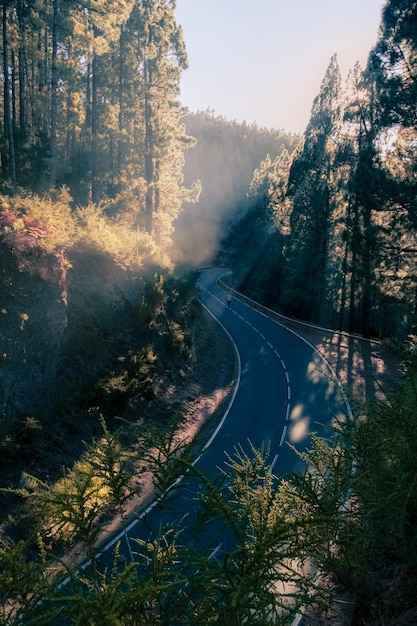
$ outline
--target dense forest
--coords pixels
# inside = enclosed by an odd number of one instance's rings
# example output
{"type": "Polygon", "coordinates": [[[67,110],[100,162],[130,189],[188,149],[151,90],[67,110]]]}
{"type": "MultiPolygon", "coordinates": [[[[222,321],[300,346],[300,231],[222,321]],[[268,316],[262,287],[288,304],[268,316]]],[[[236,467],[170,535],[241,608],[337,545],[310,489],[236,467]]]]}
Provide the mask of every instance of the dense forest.
{"type": "Polygon", "coordinates": [[[104,413],[105,404],[150,397],[164,367],[156,354],[161,346],[177,345],[186,352],[185,318],[193,312],[192,296],[175,281],[170,249],[172,226],[184,200],[198,199],[195,190],[182,187],[183,152],[194,141],[186,135],[178,96],[180,75],[187,62],[181,31],[176,24],[172,2],[91,2],[84,6],[76,2],[18,2],[2,3],[2,49],[1,202],[0,220],[1,236],[1,432],[3,468],[2,487],[14,484],[21,471],[36,467],[41,476],[50,475],[50,465],[65,466],[80,453],[83,438],[90,440],[99,428],[97,406],[104,413]]]}
{"type": "Polygon", "coordinates": [[[214,257],[220,246],[219,242],[228,226],[231,213],[244,202],[255,170],[269,153],[273,160],[284,150],[292,153],[300,141],[300,137],[292,134],[228,120],[215,115],[214,111],[209,110],[204,112],[188,113],[183,119],[188,134],[195,138],[196,142],[185,154],[183,173],[186,186],[191,186],[193,181],[200,180],[201,190],[198,203],[185,202],[182,211],[175,223],[174,241],[182,253],[182,258],[187,259],[194,264],[203,264],[214,257]]]}
{"type": "Polygon", "coordinates": [[[253,177],[248,200],[236,213],[235,220],[224,243],[238,276],[238,285],[268,305],[290,316],[370,336],[403,338],[414,330],[417,307],[416,226],[416,97],[415,58],[416,52],[414,3],[390,2],[386,9],[379,39],[369,56],[367,67],[362,71],[358,65],[350,72],[346,84],[342,84],[336,56],[332,58],[312,107],[310,119],[301,144],[293,158],[283,153],[274,159],[267,157],[253,177]],[[240,254],[256,236],[258,244],[252,251],[252,261],[240,254]]]}
{"type": "Polygon", "coordinates": [[[416,108],[417,2],[386,0],[378,38],[365,68],[354,67],[343,86],[336,55],[330,61],[303,137],[226,120],[212,111],[189,113],[180,104],[180,78],[187,65],[185,43],[175,17],[175,0],[4,0],[1,5],[0,238],[0,624],[181,625],[290,624],[301,607],[315,623],[391,625],[416,619],[417,569],[416,405],[417,345],[414,326],[417,308],[416,235],[416,108]],[[95,559],[102,526],[115,518],[124,529],[133,503],[143,496],[143,480],[153,474],[153,488],[163,499],[183,471],[193,472],[201,443],[178,438],[201,355],[222,345],[199,304],[194,271],[197,263],[228,262],[237,288],[275,310],[321,325],[387,339],[401,361],[399,381],[368,406],[358,405],[352,420],[337,425],[327,441],[313,436],[303,475],[274,476],[265,451],[237,449],[216,478],[202,475],[196,534],[212,519],[220,519],[234,536],[236,546],[221,559],[212,559],[181,541],[181,529],[162,529],[158,541],[138,543],[133,560],[125,562],[115,546],[113,565],[103,572],[95,559]],[[76,566],[85,555],[91,558],[81,573],[76,566]],[[65,574],[68,583],[58,588],[56,579],[65,574]]]}

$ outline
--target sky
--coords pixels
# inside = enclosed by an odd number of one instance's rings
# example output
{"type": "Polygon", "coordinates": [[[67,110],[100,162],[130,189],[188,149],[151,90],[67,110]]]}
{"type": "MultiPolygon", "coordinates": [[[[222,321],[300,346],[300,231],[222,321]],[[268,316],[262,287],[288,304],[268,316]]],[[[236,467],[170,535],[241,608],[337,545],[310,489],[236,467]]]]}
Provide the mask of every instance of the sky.
{"type": "Polygon", "coordinates": [[[176,0],[176,23],[182,27],[190,67],[182,75],[180,101],[192,112],[213,109],[215,114],[239,122],[255,123],[260,127],[281,129],[287,132],[303,133],[308,122],[314,97],[318,94],[323,77],[333,54],[337,56],[343,81],[358,60],[364,68],[370,50],[376,42],[384,0],[176,0]]]}

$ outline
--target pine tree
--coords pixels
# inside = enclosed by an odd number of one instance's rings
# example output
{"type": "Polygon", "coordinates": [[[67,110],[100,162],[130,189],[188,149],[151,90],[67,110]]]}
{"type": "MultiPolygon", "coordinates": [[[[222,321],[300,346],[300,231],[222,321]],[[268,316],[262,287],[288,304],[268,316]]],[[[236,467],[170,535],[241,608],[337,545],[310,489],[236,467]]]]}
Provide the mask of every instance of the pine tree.
{"type": "Polygon", "coordinates": [[[291,275],[290,280],[291,287],[287,297],[287,306],[292,308],[291,312],[305,319],[324,322],[329,312],[326,308],[326,278],[328,251],[329,221],[331,206],[331,172],[337,136],[340,130],[341,118],[341,80],[336,56],[334,55],[327,70],[318,95],[313,103],[310,121],[305,132],[303,148],[294,158],[289,176],[288,193],[293,199],[293,206],[291,216],[291,242],[287,252],[291,275]]]}
{"type": "Polygon", "coordinates": [[[181,145],[185,137],[184,133],[179,124],[181,109],[176,99],[179,93],[179,84],[180,72],[188,66],[181,31],[175,23],[175,2],[149,0],[137,5],[132,17],[132,24],[127,24],[136,34],[137,65],[141,72],[141,80],[140,87],[142,96],[144,162],[143,178],[145,185],[145,228],[148,233],[156,232],[158,238],[163,238],[163,232],[166,228],[162,223],[156,224],[155,219],[160,216],[175,217],[179,209],[179,188],[167,189],[167,185],[174,179],[173,171],[175,167],[176,177],[181,176],[182,156],[181,145]],[[165,200],[165,193],[170,199],[170,208],[165,200]],[[168,178],[164,172],[169,167],[168,178]],[[169,209],[173,214],[169,216],[169,209]]]}

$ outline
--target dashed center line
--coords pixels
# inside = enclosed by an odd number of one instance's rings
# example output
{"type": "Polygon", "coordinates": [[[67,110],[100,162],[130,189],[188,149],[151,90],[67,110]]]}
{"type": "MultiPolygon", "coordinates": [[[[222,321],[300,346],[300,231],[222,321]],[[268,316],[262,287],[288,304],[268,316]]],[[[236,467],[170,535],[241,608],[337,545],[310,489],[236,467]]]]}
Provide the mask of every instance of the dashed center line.
{"type": "MultiPolygon", "coordinates": [[[[253,331],[257,333],[260,337],[273,352],[279,360],[284,373],[287,389],[287,401],[285,421],[279,445],[279,450],[281,449],[285,441],[287,433],[290,412],[291,390],[290,380],[287,368],[284,361],[279,353],[272,344],[255,326],[239,313],[232,309],[232,312],[241,320],[250,327],[253,331]]],[[[210,291],[206,290],[211,296],[221,304],[226,307],[226,304],[219,298],[210,291]]],[[[271,471],[278,459],[278,452],[275,456],[271,466],[271,471]]],[[[268,319],[270,318],[262,311],[258,311],[259,314],[268,319]]]]}

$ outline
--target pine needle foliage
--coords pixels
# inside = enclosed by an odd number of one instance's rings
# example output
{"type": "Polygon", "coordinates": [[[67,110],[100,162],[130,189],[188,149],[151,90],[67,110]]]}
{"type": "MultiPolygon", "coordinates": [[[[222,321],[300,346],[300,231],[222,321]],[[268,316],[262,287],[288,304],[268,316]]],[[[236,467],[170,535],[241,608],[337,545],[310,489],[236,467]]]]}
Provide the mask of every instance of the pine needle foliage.
{"type": "Polygon", "coordinates": [[[417,539],[417,476],[415,464],[417,449],[414,433],[417,425],[416,410],[417,402],[416,371],[408,370],[407,375],[400,385],[389,393],[384,401],[375,402],[351,421],[339,424],[330,440],[323,440],[313,436],[313,447],[302,456],[309,466],[303,476],[295,476],[285,485],[292,497],[295,517],[310,519],[308,549],[318,570],[331,578],[335,584],[348,592],[354,623],[368,623],[378,619],[381,614],[391,618],[414,606],[417,577],[416,543],[417,539]]]}

